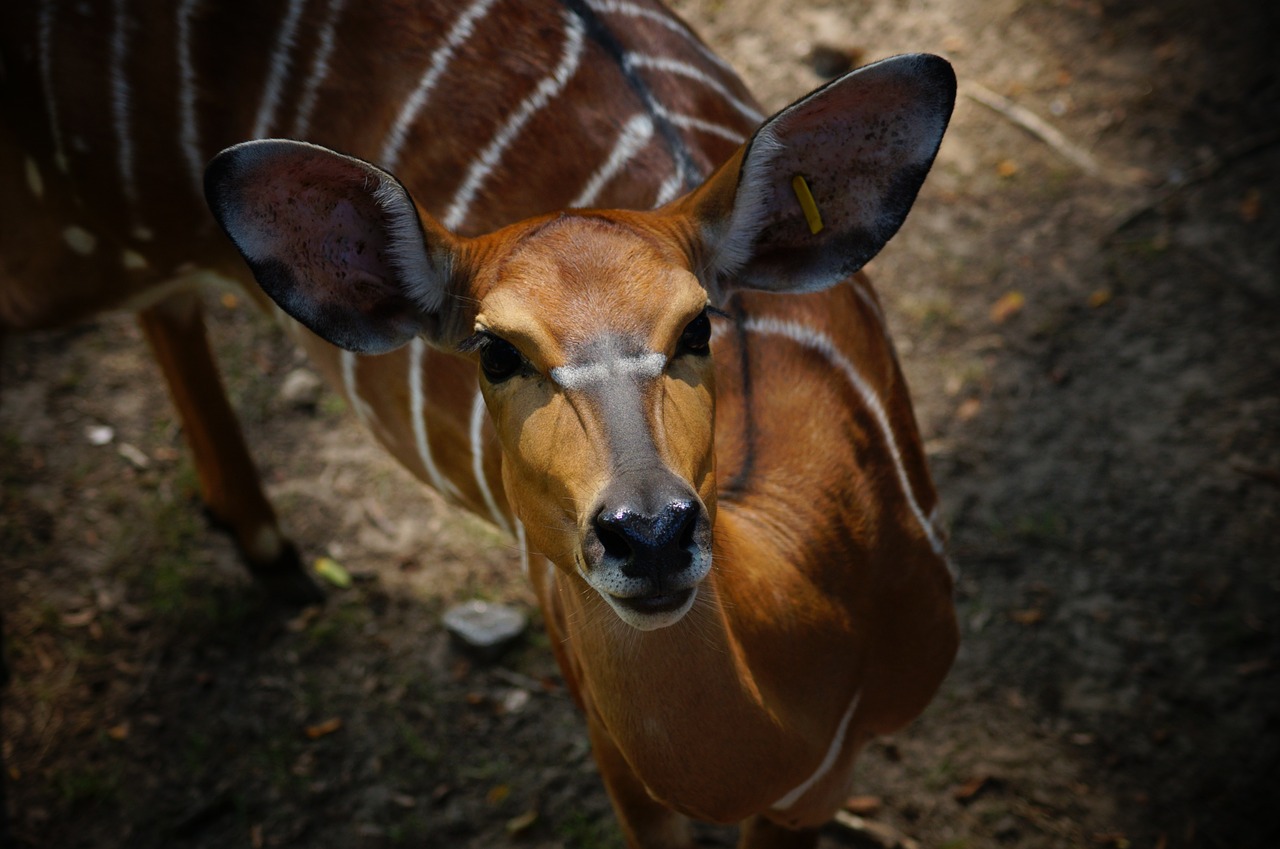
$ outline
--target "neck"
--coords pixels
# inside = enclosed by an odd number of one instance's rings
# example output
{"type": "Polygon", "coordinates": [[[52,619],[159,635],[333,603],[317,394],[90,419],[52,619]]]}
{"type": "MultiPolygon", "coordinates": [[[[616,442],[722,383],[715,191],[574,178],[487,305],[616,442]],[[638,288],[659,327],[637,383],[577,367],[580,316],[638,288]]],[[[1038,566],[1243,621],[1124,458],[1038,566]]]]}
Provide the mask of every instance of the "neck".
{"type": "Polygon", "coordinates": [[[859,682],[857,654],[849,655],[849,609],[839,600],[823,600],[813,580],[762,548],[745,523],[722,510],[716,526],[715,568],[701,587],[694,608],[674,626],[642,633],[623,624],[593,590],[558,571],[560,620],[573,653],[574,687],[590,715],[608,730],[652,795],[673,807],[702,818],[732,821],[773,805],[806,782],[831,747],[834,733],[856,698],[859,682]],[[804,653],[786,653],[782,647],[804,645],[804,653]],[[843,658],[839,669],[830,668],[830,657],[843,658]],[[813,680],[825,682],[815,692],[813,680]]]}

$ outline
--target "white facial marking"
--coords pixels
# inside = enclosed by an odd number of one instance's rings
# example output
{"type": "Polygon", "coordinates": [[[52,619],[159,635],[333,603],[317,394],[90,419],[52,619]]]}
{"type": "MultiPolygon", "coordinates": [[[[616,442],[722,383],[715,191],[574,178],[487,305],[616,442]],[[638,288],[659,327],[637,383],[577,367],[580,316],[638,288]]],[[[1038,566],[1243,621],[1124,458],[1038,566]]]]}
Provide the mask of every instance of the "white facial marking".
{"type": "Polygon", "coordinates": [[[93,234],[78,226],[73,225],[63,231],[63,239],[73,252],[85,256],[92,254],[96,248],[97,240],[93,234]]]}
{"type": "Polygon", "coordinates": [[[551,376],[556,383],[566,389],[579,390],[613,380],[622,379],[653,379],[661,376],[666,364],[666,357],[660,353],[652,352],[645,354],[628,357],[617,357],[584,364],[562,366],[552,369],[551,376]]]}
{"type": "Polygon", "coordinates": [[[146,269],[149,264],[146,258],[139,253],[130,249],[124,249],[122,252],[122,263],[124,268],[128,270],[135,271],[146,269]]]}
{"type": "Polygon", "coordinates": [[[43,199],[44,193],[44,186],[42,177],[35,161],[28,156],[25,161],[25,175],[28,188],[33,196],[37,199],[43,199]]]}

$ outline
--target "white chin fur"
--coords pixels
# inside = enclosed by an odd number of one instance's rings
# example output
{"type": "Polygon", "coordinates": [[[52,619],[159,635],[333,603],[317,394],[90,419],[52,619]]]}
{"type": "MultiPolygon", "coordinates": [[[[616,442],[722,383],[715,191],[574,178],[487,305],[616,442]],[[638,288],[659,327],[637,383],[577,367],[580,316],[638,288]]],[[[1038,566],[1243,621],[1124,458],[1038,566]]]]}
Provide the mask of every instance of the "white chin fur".
{"type": "Polygon", "coordinates": [[[656,630],[674,625],[686,615],[693,605],[697,597],[698,587],[694,587],[686,602],[677,609],[660,613],[644,614],[623,606],[616,598],[606,593],[601,593],[601,595],[624,623],[641,631],[649,631],[656,630]]]}

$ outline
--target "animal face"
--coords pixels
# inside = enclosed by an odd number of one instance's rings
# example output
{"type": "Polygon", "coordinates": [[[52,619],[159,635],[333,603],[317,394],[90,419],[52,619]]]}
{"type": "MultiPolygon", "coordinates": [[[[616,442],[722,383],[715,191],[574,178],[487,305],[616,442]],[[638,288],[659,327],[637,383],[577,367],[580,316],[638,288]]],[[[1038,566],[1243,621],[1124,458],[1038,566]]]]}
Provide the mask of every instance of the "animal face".
{"type": "Polygon", "coordinates": [[[504,449],[504,480],[511,503],[525,524],[530,544],[599,593],[625,622],[643,630],[673,623],[694,603],[698,583],[710,572],[714,487],[714,391],[710,344],[711,319],[706,291],[688,268],[688,258],[640,227],[602,216],[563,216],[519,236],[502,261],[488,263],[491,273],[476,279],[475,333],[461,345],[478,357],[483,394],[504,449]]]}

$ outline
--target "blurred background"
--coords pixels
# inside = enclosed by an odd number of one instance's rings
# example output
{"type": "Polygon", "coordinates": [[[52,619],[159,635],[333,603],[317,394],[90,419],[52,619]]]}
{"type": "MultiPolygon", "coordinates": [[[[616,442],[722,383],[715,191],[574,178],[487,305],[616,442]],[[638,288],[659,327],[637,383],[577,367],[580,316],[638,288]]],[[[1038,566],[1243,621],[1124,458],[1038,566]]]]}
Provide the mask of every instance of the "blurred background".
{"type": "MultiPolygon", "coordinates": [[[[894,0],[811,2],[681,0],[676,9],[737,69],[771,112],[847,67],[905,51],[934,51],[953,61],[962,85],[953,123],[931,177],[902,232],[870,267],[894,329],[950,528],[964,641],[955,669],[924,718],[867,749],[850,809],[867,826],[829,828],[822,845],[949,847],[1262,847],[1280,845],[1274,786],[1280,765],[1280,65],[1274,58],[1280,6],[1248,0],[894,0]]],[[[265,602],[194,504],[196,484],[173,413],[131,318],[109,316],[73,330],[4,340],[0,369],[0,604],[14,679],[3,700],[3,752],[19,847],[620,847],[577,714],[556,675],[511,539],[444,505],[381,454],[333,394],[310,381],[302,355],[242,298],[210,296],[211,321],[228,382],[284,525],[309,558],[332,557],[355,579],[322,609],[286,614],[265,602]],[[527,608],[536,624],[522,644],[493,664],[475,663],[451,648],[439,617],[449,605],[477,597],[527,608]]],[[[729,845],[726,831],[707,829],[710,845],[729,845]]]]}

